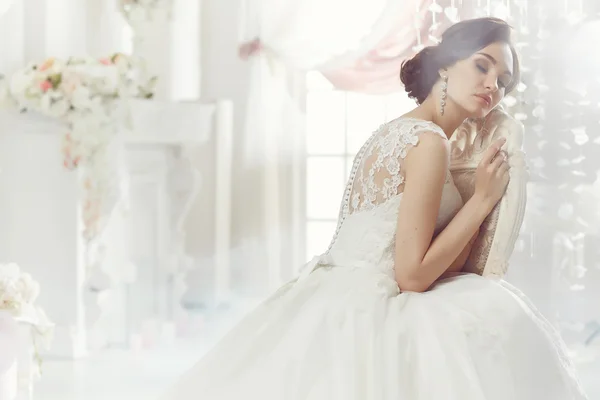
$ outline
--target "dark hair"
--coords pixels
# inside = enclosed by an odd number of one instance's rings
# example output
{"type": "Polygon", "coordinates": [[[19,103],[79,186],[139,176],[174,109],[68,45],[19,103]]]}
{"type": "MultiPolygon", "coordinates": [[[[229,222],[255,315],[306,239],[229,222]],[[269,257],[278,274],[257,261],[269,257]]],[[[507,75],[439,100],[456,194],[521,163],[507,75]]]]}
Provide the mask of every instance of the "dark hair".
{"type": "Polygon", "coordinates": [[[496,18],[478,18],[459,22],[451,26],[443,33],[441,42],[437,45],[426,47],[410,59],[403,62],[401,67],[400,78],[410,98],[414,98],[420,105],[430,93],[434,85],[440,77],[439,70],[450,66],[461,60],[466,59],[476,52],[495,42],[504,42],[510,45],[513,61],[513,77],[506,90],[507,94],[516,86],[520,79],[520,71],[518,57],[511,41],[511,27],[503,20],[496,18]]]}

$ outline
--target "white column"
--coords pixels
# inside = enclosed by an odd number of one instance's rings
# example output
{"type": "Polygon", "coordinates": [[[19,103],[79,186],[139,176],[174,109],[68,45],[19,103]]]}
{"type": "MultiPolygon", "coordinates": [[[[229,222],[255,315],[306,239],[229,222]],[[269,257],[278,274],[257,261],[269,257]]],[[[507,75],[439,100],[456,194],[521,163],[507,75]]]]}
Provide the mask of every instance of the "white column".
{"type": "Polygon", "coordinates": [[[171,56],[172,68],[178,72],[172,76],[172,80],[171,95],[174,100],[197,100],[200,96],[201,62],[201,0],[175,0],[173,14],[173,34],[172,38],[173,44],[171,56]]]}
{"type": "Polygon", "coordinates": [[[24,60],[25,64],[42,59],[47,55],[46,49],[47,37],[46,33],[47,29],[46,9],[50,6],[48,2],[44,0],[22,0],[23,8],[23,40],[24,60]]]}
{"type": "Polygon", "coordinates": [[[46,2],[46,24],[44,33],[46,36],[46,56],[54,56],[62,58],[68,58],[69,56],[86,55],[87,51],[87,5],[85,1],[79,0],[52,0],[52,2],[46,2]]]}
{"type": "Polygon", "coordinates": [[[126,42],[132,38],[126,35],[130,29],[118,7],[118,0],[87,0],[87,43],[89,54],[95,56],[105,56],[117,52],[129,53],[131,50],[131,43],[126,42]]]}
{"type": "Polygon", "coordinates": [[[8,9],[7,13],[0,17],[0,74],[8,75],[24,64],[24,4],[20,1],[15,1],[13,5],[8,9]]]}
{"type": "Polygon", "coordinates": [[[231,101],[219,101],[216,108],[214,132],[215,136],[217,153],[216,162],[216,197],[215,202],[216,206],[215,221],[215,273],[216,303],[226,303],[230,300],[231,292],[231,266],[230,262],[231,238],[231,203],[232,187],[231,176],[233,148],[233,105],[231,101]]]}
{"type": "MultiPolygon", "coordinates": [[[[21,0],[17,3],[22,3],[23,15],[23,45],[25,62],[38,61],[50,56],[64,58],[74,55],[84,55],[87,51],[87,7],[86,2],[79,0],[53,0],[51,3],[45,0],[21,0]]],[[[8,37],[12,38],[12,33],[8,37]]]]}

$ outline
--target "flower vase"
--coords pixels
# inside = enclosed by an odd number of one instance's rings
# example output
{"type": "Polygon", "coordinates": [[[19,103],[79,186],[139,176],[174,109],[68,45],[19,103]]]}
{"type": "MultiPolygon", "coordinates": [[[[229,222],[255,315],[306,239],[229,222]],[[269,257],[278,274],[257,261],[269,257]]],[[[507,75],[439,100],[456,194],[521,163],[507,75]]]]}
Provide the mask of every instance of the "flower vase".
{"type": "Polygon", "coordinates": [[[17,346],[18,348],[18,326],[12,314],[5,310],[0,310],[0,400],[16,400],[18,383],[17,346]]]}
{"type": "Polygon", "coordinates": [[[33,328],[29,323],[19,322],[18,325],[18,340],[16,369],[17,389],[17,395],[15,400],[33,400],[33,382],[37,366],[35,365],[36,361],[34,360],[35,348],[33,340],[33,328]]]}
{"type": "Polygon", "coordinates": [[[0,399],[5,400],[16,400],[18,383],[17,365],[16,360],[9,368],[2,373],[0,373],[0,399]]]}

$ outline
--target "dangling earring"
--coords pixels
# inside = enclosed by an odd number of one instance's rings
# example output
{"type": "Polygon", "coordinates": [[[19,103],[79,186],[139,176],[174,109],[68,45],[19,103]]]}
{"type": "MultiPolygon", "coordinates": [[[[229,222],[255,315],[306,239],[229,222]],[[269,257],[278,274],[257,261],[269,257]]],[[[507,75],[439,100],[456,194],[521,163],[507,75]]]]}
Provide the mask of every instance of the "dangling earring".
{"type": "Polygon", "coordinates": [[[442,78],[441,97],[440,108],[441,114],[443,117],[446,103],[447,93],[448,75],[443,75],[442,78]]]}

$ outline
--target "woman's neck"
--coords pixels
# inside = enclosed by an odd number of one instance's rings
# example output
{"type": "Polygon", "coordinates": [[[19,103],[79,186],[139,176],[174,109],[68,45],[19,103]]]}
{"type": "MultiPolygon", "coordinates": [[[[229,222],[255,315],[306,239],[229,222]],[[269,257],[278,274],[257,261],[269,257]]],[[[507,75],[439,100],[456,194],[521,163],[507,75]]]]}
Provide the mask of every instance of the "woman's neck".
{"type": "Polygon", "coordinates": [[[460,112],[457,110],[458,106],[453,105],[448,101],[445,108],[445,113],[442,117],[437,104],[435,104],[435,99],[429,97],[415,109],[405,115],[406,116],[431,121],[442,128],[447,137],[450,139],[456,130],[465,120],[468,116],[464,112],[460,112]]]}

